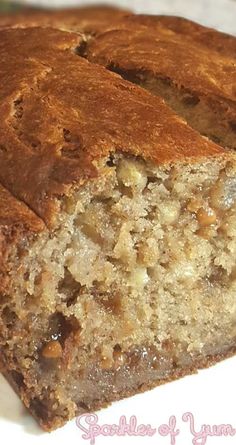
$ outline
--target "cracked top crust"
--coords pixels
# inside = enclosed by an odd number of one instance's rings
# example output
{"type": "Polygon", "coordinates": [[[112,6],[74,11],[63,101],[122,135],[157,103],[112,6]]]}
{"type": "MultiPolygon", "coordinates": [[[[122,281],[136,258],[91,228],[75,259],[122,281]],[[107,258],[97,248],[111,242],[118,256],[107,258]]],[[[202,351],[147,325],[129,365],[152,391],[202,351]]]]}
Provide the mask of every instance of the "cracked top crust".
{"type": "Polygon", "coordinates": [[[77,187],[85,181],[97,176],[96,164],[99,159],[108,157],[111,152],[122,151],[151,160],[157,164],[176,162],[193,162],[212,156],[224,156],[224,151],[216,145],[203,138],[170,110],[161,99],[126,81],[102,67],[90,63],[78,55],[76,50],[82,42],[82,35],[52,29],[34,28],[25,29],[5,29],[0,31],[0,81],[1,85],[0,96],[0,182],[4,188],[0,192],[1,207],[0,218],[0,225],[9,225],[26,221],[26,227],[31,230],[42,230],[44,222],[52,228],[59,208],[59,197],[65,194],[69,194],[72,187],[77,187]],[[15,197],[7,200],[5,188],[15,197]]]}
{"type": "Polygon", "coordinates": [[[150,74],[162,79],[171,81],[181,89],[192,92],[212,103],[212,107],[217,106],[231,119],[232,123],[236,122],[236,38],[213,30],[181,18],[160,16],[130,16],[124,18],[119,23],[89,42],[87,50],[89,60],[110,67],[116,71],[127,73],[142,73],[147,76],[150,74]]]}

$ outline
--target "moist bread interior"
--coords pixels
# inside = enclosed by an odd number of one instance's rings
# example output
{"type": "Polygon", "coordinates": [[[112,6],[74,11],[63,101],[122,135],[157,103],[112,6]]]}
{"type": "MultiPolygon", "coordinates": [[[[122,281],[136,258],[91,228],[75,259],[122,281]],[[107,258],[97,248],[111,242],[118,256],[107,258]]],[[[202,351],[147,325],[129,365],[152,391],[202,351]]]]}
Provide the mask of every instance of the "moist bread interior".
{"type": "Polygon", "coordinates": [[[45,231],[36,238],[24,239],[12,253],[12,276],[14,299],[5,296],[1,304],[1,328],[4,338],[1,349],[8,362],[8,377],[22,393],[26,404],[50,429],[50,423],[61,425],[66,418],[72,418],[77,412],[104,405],[113,399],[141,389],[143,384],[152,385],[193,365],[201,357],[209,357],[226,352],[236,344],[236,273],[235,266],[236,244],[236,187],[235,168],[232,163],[214,158],[203,162],[157,166],[140,158],[117,153],[98,162],[99,178],[91,181],[61,200],[56,229],[50,232],[45,231]]]}

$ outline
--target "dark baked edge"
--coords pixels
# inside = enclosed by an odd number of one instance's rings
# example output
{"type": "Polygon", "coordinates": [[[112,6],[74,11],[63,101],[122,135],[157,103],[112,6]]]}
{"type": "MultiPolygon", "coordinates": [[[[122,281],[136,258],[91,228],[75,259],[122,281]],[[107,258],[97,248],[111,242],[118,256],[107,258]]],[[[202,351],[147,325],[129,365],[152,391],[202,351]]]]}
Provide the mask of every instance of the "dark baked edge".
{"type": "MultiPolygon", "coordinates": [[[[209,368],[214,365],[234,356],[236,353],[236,345],[229,348],[226,352],[217,354],[210,356],[198,358],[188,367],[175,370],[171,375],[164,379],[158,379],[149,383],[145,382],[137,387],[129,389],[129,391],[119,392],[119,395],[112,392],[112,396],[109,400],[103,401],[99,401],[94,404],[88,412],[94,412],[107,407],[114,402],[140,394],[153,389],[164,384],[171,382],[190,375],[197,374],[201,370],[209,368]]],[[[29,411],[45,432],[50,432],[65,425],[69,420],[73,420],[73,418],[68,418],[56,417],[50,422],[43,422],[33,409],[29,409],[29,411]]],[[[20,389],[11,375],[11,374],[3,370],[2,374],[14,390],[24,404],[24,395],[22,395],[20,389]]],[[[77,416],[87,412],[85,409],[82,408],[77,411],[77,416]]]]}

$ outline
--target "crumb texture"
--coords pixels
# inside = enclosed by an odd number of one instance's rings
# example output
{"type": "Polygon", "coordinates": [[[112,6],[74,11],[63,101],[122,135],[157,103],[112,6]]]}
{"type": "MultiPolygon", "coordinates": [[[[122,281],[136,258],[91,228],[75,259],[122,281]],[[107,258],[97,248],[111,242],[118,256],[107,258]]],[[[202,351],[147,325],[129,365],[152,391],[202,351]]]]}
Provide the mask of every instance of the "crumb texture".
{"type": "Polygon", "coordinates": [[[235,301],[236,282],[235,267],[236,243],[236,220],[235,205],[236,195],[235,166],[229,162],[222,166],[217,162],[171,167],[157,167],[138,158],[118,154],[99,162],[99,180],[91,181],[76,192],[62,200],[57,227],[54,233],[42,233],[32,244],[22,243],[12,274],[14,286],[14,300],[6,296],[1,305],[1,331],[5,333],[2,349],[13,372],[22,376],[21,391],[26,403],[45,425],[71,417],[83,408],[88,409],[104,404],[129,390],[138,390],[149,379],[149,383],[183,373],[187,366],[191,368],[197,359],[202,359],[226,352],[234,346],[236,334],[235,327],[236,310],[235,301]]]}

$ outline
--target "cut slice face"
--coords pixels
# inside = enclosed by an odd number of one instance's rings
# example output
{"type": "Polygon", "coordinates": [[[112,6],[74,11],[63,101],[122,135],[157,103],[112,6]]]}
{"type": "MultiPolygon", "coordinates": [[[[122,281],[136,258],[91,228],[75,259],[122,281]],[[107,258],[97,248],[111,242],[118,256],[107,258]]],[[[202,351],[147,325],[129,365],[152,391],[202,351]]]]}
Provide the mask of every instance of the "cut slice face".
{"type": "Polygon", "coordinates": [[[125,396],[185,374],[225,356],[234,350],[236,335],[236,270],[235,266],[236,248],[236,189],[235,164],[228,161],[213,160],[190,165],[178,163],[159,167],[140,158],[114,153],[110,158],[101,160],[98,167],[98,179],[92,181],[61,201],[61,208],[55,232],[43,233],[32,240],[20,244],[21,255],[12,258],[14,267],[11,273],[15,299],[6,299],[1,308],[1,352],[8,366],[7,377],[14,381],[25,402],[46,429],[55,428],[82,411],[91,410],[105,405],[121,396],[125,396]],[[21,348],[17,340],[21,336],[21,348]]]}

